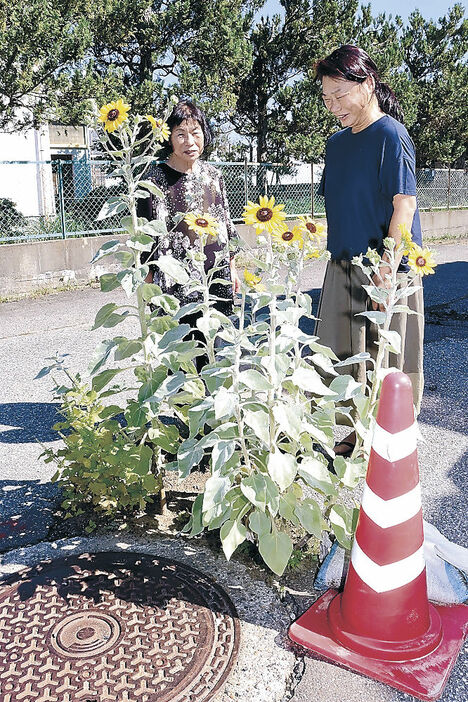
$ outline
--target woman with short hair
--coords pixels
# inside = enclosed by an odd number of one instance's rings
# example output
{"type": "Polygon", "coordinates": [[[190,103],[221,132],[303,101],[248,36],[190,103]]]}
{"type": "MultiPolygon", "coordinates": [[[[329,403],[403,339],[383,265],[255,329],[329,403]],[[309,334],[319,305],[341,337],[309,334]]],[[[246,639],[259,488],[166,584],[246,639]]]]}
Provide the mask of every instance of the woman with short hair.
{"type": "MultiPolygon", "coordinates": [[[[167,121],[170,134],[168,144],[160,154],[166,157],[166,162],[153,166],[146,176],[162,190],[163,197],[151,196],[139,205],[139,215],[151,220],[164,220],[169,234],[159,236],[149,257],[150,269],[149,279],[159,285],[165,293],[174,294],[183,304],[195,300],[197,295],[186,290],[184,286],[177,284],[151,263],[160,255],[169,254],[176,258],[185,260],[188,249],[199,246],[200,238],[184,220],[176,221],[176,213],[205,213],[217,220],[217,237],[209,236],[205,249],[206,258],[205,267],[207,271],[213,267],[217,250],[226,252],[221,261],[222,269],[216,276],[232,282],[232,286],[214,283],[211,290],[217,297],[224,298],[215,305],[225,314],[231,314],[233,294],[237,289],[238,281],[232,258],[229,254],[229,240],[238,235],[231,220],[223,177],[220,171],[200,158],[213,141],[213,133],[204,113],[189,99],[178,101],[167,121]]],[[[192,322],[185,316],[184,322],[192,322]]]]}
{"type": "MultiPolygon", "coordinates": [[[[342,129],[331,136],[327,142],[325,164],[320,190],[325,199],[328,230],[328,246],[331,256],[326,272],[319,306],[316,333],[324,344],[331,347],[341,360],[364,351],[376,356],[377,327],[364,317],[355,315],[370,308],[370,300],[362,285],[368,282],[361,270],[350,262],[353,257],[374,248],[383,254],[383,238],[392,236],[398,244],[401,238],[399,225],[406,225],[411,232],[413,242],[422,245],[421,227],[416,197],[415,154],[414,145],[402,121],[402,111],[392,90],[380,80],[376,64],[361,48],[345,44],[317,63],[316,72],[322,86],[322,98],[327,109],[340,121],[342,129]]],[[[414,405],[419,412],[423,387],[422,351],[424,316],[400,314],[395,315],[391,326],[402,335],[402,351],[400,357],[393,356],[391,362],[409,375],[413,386],[414,405]]],[[[356,437],[352,434],[335,447],[339,455],[349,455],[353,449],[356,437]]],[[[409,297],[406,304],[417,312],[423,312],[423,298],[421,290],[409,297]]],[[[357,380],[365,382],[365,365],[353,366],[357,380]]],[[[385,275],[389,269],[382,268],[382,278],[375,281],[378,286],[388,285],[385,275]]],[[[403,276],[409,270],[405,258],[400,262],[399,271],[403,276]]]]}

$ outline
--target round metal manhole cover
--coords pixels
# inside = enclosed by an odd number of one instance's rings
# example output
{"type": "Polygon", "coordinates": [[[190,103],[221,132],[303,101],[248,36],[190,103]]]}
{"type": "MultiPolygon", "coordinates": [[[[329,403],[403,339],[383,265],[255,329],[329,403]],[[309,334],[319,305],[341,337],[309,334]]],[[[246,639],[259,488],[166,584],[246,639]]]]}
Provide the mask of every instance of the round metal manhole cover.
{"type": "Polygon", "coordinates": [[[225,592],[204,574],[181,563],[163,558],[133,553],[100,553],[71,557],[45,563],[12,578],[0,587],[0,701],[8,702],[208,702],[225,682],[237,655],[240,628],[234,607],[225,592]]]}

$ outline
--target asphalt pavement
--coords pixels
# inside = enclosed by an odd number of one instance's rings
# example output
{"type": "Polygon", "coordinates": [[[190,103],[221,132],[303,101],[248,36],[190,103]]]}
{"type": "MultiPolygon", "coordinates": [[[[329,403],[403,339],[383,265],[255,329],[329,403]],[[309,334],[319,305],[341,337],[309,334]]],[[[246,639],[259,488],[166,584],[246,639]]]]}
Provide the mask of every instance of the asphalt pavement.
{"type": "MultiPolygon", "coordinates": [[[[60,437],[50,428],[57,419],[57,406],[51,399],[51,381],[49,377],[39,380],[32,379],[55,353],[67,353],[71,371],[83,372],[96,345],[109,335],[109,330],[90,331],[97,310],[108,301],[116,299],[115,292],[107,296],[92,287],[0,304],[0,355],[1,361],[0,414],[0,551],[4,552],[48,540],[59,495],[57,489],[49,480],[56,469],[40,460],[41,444],[56,446],[60,437]]],[[[466,496],[468,457],[467,397],[468,281],[468,244],[435,245],[439,264],[435,275],[425,278],[424,285],[426,315],[425,352],[425,390],[419,423],[424,442],[418,447],[425,519],[433,523],[447,538],[468,547],[466,496]]],[[[305,702],[313,699],[319,702],[401,702],[414,698],[313,657],[306,657],[304,670],[291,698],[296,702],[305,702]]],[[[442,698],[443,702],[464,702],[467,698],[466,656],[459,658],[442,698]]],[[[324,268],[317,263],[303,285],[317,302],[324,268]]],[[[303,584],[303,594],[295,597],[296,613],[301,613],[313,600],[315,594],[306,578],[303,584]]]]}

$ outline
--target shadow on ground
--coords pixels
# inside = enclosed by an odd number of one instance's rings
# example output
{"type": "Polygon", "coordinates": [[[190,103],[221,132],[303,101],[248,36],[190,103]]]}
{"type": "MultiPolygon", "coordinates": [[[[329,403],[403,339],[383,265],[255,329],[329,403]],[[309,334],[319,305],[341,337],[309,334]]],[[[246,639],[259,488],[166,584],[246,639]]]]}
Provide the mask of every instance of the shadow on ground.
{"type": "Polygon", "coordinates": [[[3,429],[0,433],[0,443],[11,444],[21,443],[46,442],[56,441],[60,439],[60,435],[52,429],[53,425],[64,418],[58,413],[59,403],[24,402],[0,404],[0,425],[13,427],[9,429],[3,429]]]}
{"type": "Polygon", "coordinates": [[[59,488],[51,483],[41,483],[37,480],[1,480],[0,486],[0,553],[41,541],[46,537],[54,520],[54,512],[58,505],[60,494],[59,488]]]}

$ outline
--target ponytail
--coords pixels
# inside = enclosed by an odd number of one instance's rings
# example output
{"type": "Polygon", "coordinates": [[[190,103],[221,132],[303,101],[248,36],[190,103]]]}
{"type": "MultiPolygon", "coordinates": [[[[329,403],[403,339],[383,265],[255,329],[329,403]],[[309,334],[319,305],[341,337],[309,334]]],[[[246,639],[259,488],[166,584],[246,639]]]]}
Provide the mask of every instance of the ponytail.
{"type": "Polygon", "coordinates": [[[402,123],[404,121],[402,109],[393,91],[387,84],[376,79],[375,82],[375,92],[380,109],[385,113],[402,123]]]}

